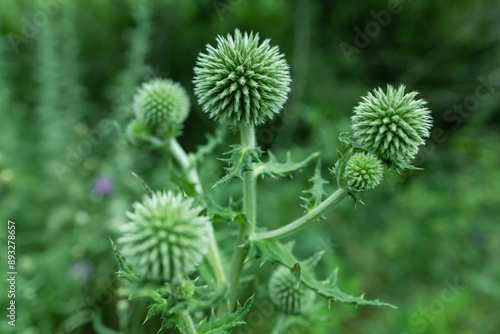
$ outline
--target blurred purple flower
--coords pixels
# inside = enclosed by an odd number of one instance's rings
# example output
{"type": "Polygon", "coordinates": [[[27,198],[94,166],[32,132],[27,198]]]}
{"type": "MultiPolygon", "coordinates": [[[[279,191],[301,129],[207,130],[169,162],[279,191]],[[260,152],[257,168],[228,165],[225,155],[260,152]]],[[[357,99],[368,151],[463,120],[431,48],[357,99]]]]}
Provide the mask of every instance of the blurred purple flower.
{"type": "Polygon", "coordinates": [[[70,275],[76,278],[82,279],[82,280],[86,281],[90,280],[92,276],[94,271],[94,267],[91,261],[87,260],[77,260],[73,262],[72,262],[68,270],[70,275]]]}
{"type": "Polygon", "coordinates": [[[105,196],[109,196],[114,190],[114,182],[110,177],[104,176],[100,176],[94,180],[93,187],[94,192],[100,195],[105,196]]]}

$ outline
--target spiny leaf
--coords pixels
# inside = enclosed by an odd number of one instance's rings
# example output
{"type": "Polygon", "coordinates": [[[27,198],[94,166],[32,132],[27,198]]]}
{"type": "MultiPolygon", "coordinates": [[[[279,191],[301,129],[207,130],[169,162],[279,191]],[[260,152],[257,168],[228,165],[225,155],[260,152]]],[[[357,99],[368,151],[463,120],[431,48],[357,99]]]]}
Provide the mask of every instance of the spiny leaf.
{"type": "Polygon", "coordinates": [[[238,145],[233,145],[231,150],[224,155],[230,155],[230,157],[221,159],[229,164],[229,167],[225,168],[227,172],[220,180],[216,182],[213,188],[234,178],[238,178],[243,179],[243,172],[253,170],[252,164],[255,162],[260,161],[259,158],[262,152],[258,147],[251,148],[238,145]]]}
{"type": "Polygon", "coordinates": [[[249,311],[253,302],[254,295],[247,300],[243,306],[238,303],[236,311],[232,313],[228,310],[221,318],[216,319],[214,312],[212,310],[212,314],[208,322],[203,321],[197,326],[197,330],[198,334],[229,334],[230,330],[235,327],[245,324],[244,318],[249,311]]]}
{"type": "Polygon", "coordinates": [[[310,155],[302,161],[296,162],[292,161],[291,154],[290,150],[287,152],[286,161],[283,163],[278,162],[276,156],[270,151],[268,151],[269,160],[266,162],[262,162],[256,165],[254,169],[257,176],[262,174],[262,176],[267,175],[272,177],[283,176],[289,176],[293,172],[303,168],[313,159],[319,156],[319,152],[314,153],[310,155]]]}
{"type": "Polygon", "coordinates": [[[184,172],[181,173],[176,170],[172,168],[170,168],[169,176],[170,176],[172,181],[185,193],[189,195],[190,197],[194,197],[198,196],[198,194],[195,189],[195,184],[193,183],[189,180],[184,172]]]}
{"type": "Polygon", "coordinates": [[[121,254],[116,245],[110,237],[110,241],[115,255],[118,261],[120,266],[120,270],[118,272],[118,277],[124,278],[133,283],[133,282],[137,282],[140,280],[138,275],[134,272],[132,268],[126,261],[126,260],[121,254]]]}
{"type": "Polygon", "coordinates": [[[217,128],[214,135],[208,134],[206,135],[207,139],[207,143],[204,145],[198,147],[193,159],[192,163],[196,165],[203,161],[204,157],[212,153],[217,146],[222,143],[225,136],[227,132],[224,128],[217,128]]]}
{"type": "Polygon", "coordinates": [[[153,192],[152,191],[145,181],[139,176],[136,173],[132,172],[131,172],[132,174],[142,185],[144,187],[147,194],[148,195],[152,195],[153,192]]]}
{"type": "Polygon", "coordinates": [[[308,212],[312,210],[318,206],[322,201],[324,196],[327,195],[324,189],[324,185],[328,184],[329,182],[321,177],[321,163],[319,159],[315,168],[314,176],[308,181],[313,184],[311,188],[303,191],[305,193],[309,195],[300,198],[305,202],[301,206],[308,212]]]}
{"type": "Polygon", "coordinates": [[[388,303],[382,302],[378,300],[367,300],[363,298],[363,295],[356,297],[347,294],[340,290],[336,281],[337,273],[335,270],[326,280],[320,281],[314,278],[312,265],[319,260],[319,255],[305,261],[300,261],[293,255],[291,251],[294,243],[283,244],[276,242],[257,241],[252,243],[252,248],[251,255],[260,255],[261,262],[278,262],[289,268],[291,268],[299,262],[301,269],[301,282],[319,295],[326,297],[330,301],[334,301],[342,303],[358,305],[386,306],[396,308],[396,307],[388,303]]]}
{"type": "Polygon", "coordinates": [[[241,201],[234,201],[230,197],[229,202],[226,206],[222,206],[210,199],[207,200],[207,214],[212,220],[214,222],[220,221],[225,222],[238,222],[243,223],[245,220],[245,216],[241,208],[241,201]]]}
{"type": "Polygon", "coordinates": [[[178,315],[174,313],[173,313],[163,317],[162,324],[160,330],[173,328],[182,329],[182,321],[178,315]]]}

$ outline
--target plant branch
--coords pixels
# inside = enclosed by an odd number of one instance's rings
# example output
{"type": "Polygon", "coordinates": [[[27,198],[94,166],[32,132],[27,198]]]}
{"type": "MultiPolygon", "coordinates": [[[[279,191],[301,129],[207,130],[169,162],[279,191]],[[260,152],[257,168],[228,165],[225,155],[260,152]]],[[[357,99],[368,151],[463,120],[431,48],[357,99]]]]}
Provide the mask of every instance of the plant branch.
{"type": "MultiPolygon", "coordinates": [[[[179,144],[175,138],[170,139],[170,150],[173,155],[181,166],[186,172],[188,180],[194,184],[196,192],[201,195],[203,192],[200,179],[196,170],[192,164],[187,154],[179,144]]],[[[213,269],[218,284],[221,286],[226,284],[226,278],[214,232],[212,224],[210,224],[209,235],[209,261],[213,269]]]]}
{"type": "Polygon", "coordinates": [[[252,241],[273,240],[285,237],[297,231],[308,224],[319,219],[330,210],[344,199],[347,195],[347,191],[341,188],[340,188],[321,203],[315,208],[303,216],[292,222],[282,227],[275,230],[264,232],[254,234],[250,236],[250,240],[252,241]]]}
{"type": "Polygon", "coordinates": [[[182,322],[182,326],[181,333],[184,334],[197,334],[193,321],[191,317],[187,311],[179,311],[178,314],[182,322]]]}
{"type": "MultiPolygon", "coordinates": [[[[253,233],[256,223],[256,181],[255,172],[253,171],[245,171],[243,174],[243,207],[246,218],[245,222],[241,224],[234,254],[232,259],[230,281],[230,287],[229,299],[230,307],[234,308],[237,298],[239,281],[245,260],[248,254],[248,251],[244,244],[249,234],[253,233]]],[[[253,148],[256,146],[255,135],[255,129],[253,124],[245,123],[240,125],[241,141],[243,147],[253,148]]]]}

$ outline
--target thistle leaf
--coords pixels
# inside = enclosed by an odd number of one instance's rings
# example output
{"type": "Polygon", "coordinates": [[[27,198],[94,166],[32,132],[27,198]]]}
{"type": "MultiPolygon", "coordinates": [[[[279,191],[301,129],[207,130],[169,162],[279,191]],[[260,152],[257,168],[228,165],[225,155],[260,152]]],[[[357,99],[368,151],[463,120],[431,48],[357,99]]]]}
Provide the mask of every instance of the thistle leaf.
{"type": "Polygon", "coordinates": [[[132,268],[126,261],[125,257],[122,256],[116,245],[110,237],[110,241],[115,255],[118,261],[120,266],[120,270],[118,272],[118,277],[126,279],[131,282],[138,282],[139,280],[139,276],[134,272],[132,268]]]}
{"type": "Polygon", "coordinates": [[[229,202],[226,206],[222,206],[216,202],[210,199],[207,200],[207,211],[206,215],[210,217],[213,222],[236,222],[243,223],[245,220],[245,216],[242,210],[241,205],[241,201],[234,201],[230,197],[229,202]]]}
{"type": "Polygon", "coordinates": [[[303,168],[313,159],[319,156],[319,152],[314,153],[310,155],[302,161],[296,162],[292,161],[291,154],[290,150],[287,152],[286,161],[282,163],[278,161],[275,155],[270,151],[268,151],[269,160],[266,162],[262,162],[256,165],[254,169],[257,176],[262,174],[262,176],[267,175],[271,177],[275,177],[280,176],[282,177],[291,175],[291,173],[303,168]]]}
{"type": "Polygon", "coordinates": [[[318,206],[322,201],[324,196],[327,195],[324,189],[324,185],[328,184],[329,182],[321,177],[321,163],[319,159],[315,168],[314,176],[308,181],[313,184],[311,188],[303,191],[303,193],[309,194],[301,198],[304,202],[301,206],[308,212],[312,210],[318,206]]]}
{"type": "Polygon", "coordinates": [[[317,280],[314,276],[312,267],[318,260],[319,255],[305,261],[299,261],[292,253],[293,243],[283,244],[276,242],[257,241],[252,243],[251,255],[260,256],[261,263],[268,262],[279,262],[290,269],[298,263],[301,268],[301,282],[315,292],[331,301],[349,304],[359,305],[386,306],[396,308],[394,305],[376,300],[368,300],[364,299],[363,295],[356,297],[347,294],[340,290],[336,282],[337,274],[337,269],[326,279],[322,281],[317,280]]]}
{"type": "Polygon", "coordinates": [[[260,148],[256,147],[252,148],[239,145],[232,145],[233,148],[228,152],[224,155],[230,155],[230,157],[221,159],[229,164],[229,167],[225,168],[227,172],[221,179],[214,184],[213,188],[219,185],[227,182],[234,178],[238,178],[243,179],[243,172],[253,170],[252,164],[260,160],[259,158],[262,152],[260,148]]]}
{"type": "Polygon", "coordinates": [[[229,334],[231,329],[238,326],[245,324],[244,318],[249,311],[253,303],[254,295],[247,300],[243,306],[238,303],[236,311],[232,313],[228,310],[223,316],[218,319],[217,320],[213,311],[208,323],[204,320],[197,326],[197,330],[198,334],[229,334]]]}
{"type": "Polygon", "coordinates": [[[163,317],[162,324],[160,330],[160,331],[164,329],[169,329],[173,328],[182,329],[182,321],[178,315],[174,313],[173,313],[163,317]]]}
{"type": "Polygon", "coordinates": [[[152,191],[145,181],[139,176],[136,173],[132,172],[131,172],[134,177],[138,180],[145,189],[147,195],[152,195],[153,192],[152,191]]]}
{"type": "Polygon", "coordinates": [[[206,134],[207,139],[207,143],[203,145],[198,147],[193,159],[193,164],[196,165],[203,161],[204,157],[211,154],[218,145],[222,143],[225,136],[227,132],[225,128],[217,128],[214,134],[206,134]]]}

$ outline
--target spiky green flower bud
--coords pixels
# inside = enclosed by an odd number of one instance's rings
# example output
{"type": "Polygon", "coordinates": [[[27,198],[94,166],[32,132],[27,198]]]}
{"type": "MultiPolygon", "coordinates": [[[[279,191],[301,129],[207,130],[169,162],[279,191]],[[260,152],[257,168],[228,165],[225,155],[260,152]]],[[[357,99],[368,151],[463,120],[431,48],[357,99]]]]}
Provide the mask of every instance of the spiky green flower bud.
{"type": "Polygon", "coordinates": [[[194,286],[193,282],[186,280],[182,280],[178,282],[177,282],[174,287],[173,292],[174,297],[179,300],[188,300],[193,296],[195,287],[194,286]]]}
{"type": "Polygon", "coordinates": [[[137,119],[133,119],[128,123],[126,130],[126,136],[128,141],[131,145],[136,147],[141,146],[147,143],[147,138],[152,136],[151,129],[142,121],[137,119]]]}
{"type": "Polygon", "coordinates": [[[424,138],[428,137],[432,121],[430,110],[425,107],[426,101],[415,98],[418,92],[404,93],[406,87],[402,84],[397,90],[388,84],[386,94],[379,88],[368,94],[354,109],[352,120],[353,135],[365,150],[373,153],[390,165],[407,165],[417,154],[420,146],[424,144],[424,138]]]}
{"type": "Polygon", "coordinates": [[[175,136],[181,128],[183,123],[189,114],[190,102],[188,95],[184,88],[180,84],[168,79],[164,79],[156,78],[144,83],[138,90],[134,96],[133,101],[133,109],[137,118],[154,130],[163,132],[168,136],[175,136]]]}
{"type": "Polygon", "coordinates": [[[134,211],[126,213],[130,221],[122,227],[123,236],[117,241],[122,244],[122,251],[141,277],[147,280],[160,281],[180,280],[196,268],[208,250],[209,238],[209,221],[207,217],[198,215],[202,208],[193,207],[193,199],[184,199],[181,194],[170,192],[156,192],[149,196],[145,197],[142,203],[137,202],[133,204],[134,211]]]}
{"type": "Polygon", "coordinates": [[[257,125],[273,118],[282,108],[287,99],[291,80],[289,72],[289,67],[277,46],[270,47],[268,38],[259,45],[259,34],[243,33],[236,29],[233,37],[229,33],[226,38],[217,36],[217,48],[207,45],[207,54],[200,53],[197,60],[194,79],[195,91],[202,109],[218,122],[236,126],[243,122],[257,125]]]}
{"type": "Polygon", "coordinates": [[[302,312],[309,307],[310,307],[315,297],[314,292],[303,285],[300,284],[298,280],[288,268],[280,266],[273,272],[269,281],[268,288],[269,294],[272,301],[280,310],[289,315],[298,314],[302,312]]]}
{"type": "Polygon", "coordinates": [[[362,191],[374,188],[375,187],[380,184],[383,176],[383,166],[381,160],[371,153],[363,153],[356,153],[350,157],[347,163],[345,171],[348,186],[355,190],[362,191]]]}

